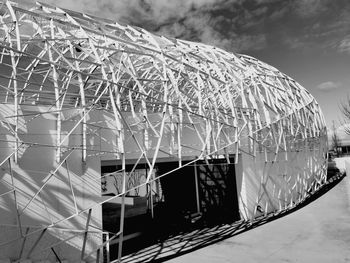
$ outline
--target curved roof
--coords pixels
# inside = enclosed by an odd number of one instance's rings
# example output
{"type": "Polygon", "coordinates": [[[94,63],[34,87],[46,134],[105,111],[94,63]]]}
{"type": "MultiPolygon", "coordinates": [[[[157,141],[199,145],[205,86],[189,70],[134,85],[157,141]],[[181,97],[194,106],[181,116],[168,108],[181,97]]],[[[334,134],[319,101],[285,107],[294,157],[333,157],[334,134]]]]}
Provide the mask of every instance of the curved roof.
{"type": "Polygon", "coordinates": [[[40,4],[29,10],[21,8],[7,2],[2,9],[3,14],[0,29],[2,62],[0,75],[2,87],[0,91],[1,100],[14,100],[14,94],[18,94],[19,104],[50,105],[64,107],[97,107],[111,108],[109,89],[116,90],[117,103],[121,111],[150,112],[163,112],[165,107],[187,111],[204,118],[216,119],[221,123],[237,126],[238,117],[247,116],[249,120],[253,120],[256,130],[303,108],[308,108],[316,115],[312,117],[313,130],[318,130],[324,125],[322,116],[318,114],[318,106],[311,94],[289,77],[271,66],[249,56],[231,53],[208,45],[154,35],[143,29],[124,25],[44,4],[40,4]],[[9,83],[16,81],[16,92],[9,83]],[[14,53],[13,60],[3,56],[14,53]]]}
{"type": "MultiPolygon", "coordinates": [[[[0,252],[9,243],[43,231],[28,253],[27,258],[32,253],[46,229],[77,218],[69,227],[73,229],[85,225],[87,234],[88,224],[79,216],[89,211],[88,223],[92,208],[97,207],[93,212],[100,218],[99,205],[149,184],[148,191],[152,191],[152,182],[200,159],[226,157],[227,164],[233,160],[244,164],[236,167],[237,197],[242,218],[249,219],[293,206],[326,181],[326,129],[324,119],[318,104],[308,91],[291,78],[269,65],[249,56],[231,53],[203,44],[157,36],[145,30],[39,3],[31,9],[22,8],[6,0],[0,7],[0,127],[2,132],[0,158],[3,173],[2,184],[12,187],[0,196],[20,190],[20,202],[14,196],[12,208],[16,211],[20,236],[0,242],[0,252]],[[115,197],[101,200],[101,160],[112,160],[121,159],[122,170],[113,172],[116,177],[122,171],[123,181],[115,197]],[[23,235],[20,218],[24,215],[32,217],[39,229],[23,235]],[[176,165],[169,165],[170,171],[155,175],[156,163],[161,157],[169,157],[176,165]],[[142,180],[132,173],[142,159],[146,172],[142,180]],[[126,158],[133,166],[127,179],[126,174],[126,158]],[[64,212],[60,208],[59,200],[64,201],[64,212]],[[11,167],[12,157],[17,164],[11,167]],[[80,186],[75,190],[72,182],[80,186]],[[63,182],[66,173],[69,179],[63,182]]],[[[17,219],[9,216],[10,224],[17,219]]]]}

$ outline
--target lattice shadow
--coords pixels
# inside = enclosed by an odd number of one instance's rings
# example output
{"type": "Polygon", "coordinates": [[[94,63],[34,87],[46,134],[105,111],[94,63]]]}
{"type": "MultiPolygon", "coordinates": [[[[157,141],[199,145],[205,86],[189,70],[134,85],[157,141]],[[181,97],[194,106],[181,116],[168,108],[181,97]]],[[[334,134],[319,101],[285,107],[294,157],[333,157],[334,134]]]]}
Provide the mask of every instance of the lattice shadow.
{"type": "Polygon", "coordinates": [[[271,214],[267,217],[257,218],[256,220],[248,222],[243,220],[235,222],[231,224],[223,224],[211,227],[206,227],[178,233],[163,240],[158,240],[158,242],[146,248],[131,254],[124,256],[122,262],[126,263],[147,262],[163,262],[183,255],[224,240],[231,237],[238,235],[259,226],[273,221],[287,215],[300,209],[322,196],[342,181],[346,175],[339,173],[329,179],[327,183],[311,195],[307,196],[304,201],[292,208],[276,214],[271,214]]]}

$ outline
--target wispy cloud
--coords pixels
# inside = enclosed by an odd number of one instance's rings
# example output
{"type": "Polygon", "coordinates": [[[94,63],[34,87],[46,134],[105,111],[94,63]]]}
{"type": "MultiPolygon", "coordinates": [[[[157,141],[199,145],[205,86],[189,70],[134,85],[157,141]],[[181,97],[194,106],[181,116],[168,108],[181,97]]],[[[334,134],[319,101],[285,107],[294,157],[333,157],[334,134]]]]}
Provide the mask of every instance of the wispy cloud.
{"type": "Polygon", "coordinates": [[[157,34],[188,40],[201,42],[223,48],[229,51],[243,52],[242,51],[263,49],[266,45],[266,36],[264,32],[251,32],[249,28],[254,28],[261,23],[261,19],[269,9],[265,6],[259,6],[248,9],[242,6],[242,0],[179,0],[175,1],[171,0],[107,0],[100,1],[92,0],[42,0],[42,2],[60,6],[65,8],[100,16],[121,22],[142,27],[157,34]]]}
{"type": "MultiPolygon", "coordinates": [[[[336,45],[338,50],[344,52],[349,50],[349,39],[341,39],[341,37],[350,33],[344,34],[344,28],[350,28],[350,3],[346,0],[300,0],[296,1],[274,0],[253,0],[249,1],[239,0],[112,0],[41,0],[42,2],[60,6],[77,11],[112,19],[120,22],[142,27],[150,31],[158,34],[215,45],[229,51],[246,52],[267,48],[271,43],[276,46],[300,50],[306,47],[334,49],[336,45]]],[[[35,0],[15,0],[19,2],[32,2],[35,0]]]]}
{"type": "Polygon", "coordinates": [[[347,35],[342,39],[335,41],[334,40],[331,44],[331,47],[337,50],[338,52],[350,54],[350,35],[347,35]]]}
{"type": "Polygon", "coordinates": [[[338,82],[328,81],[327,82],[319,83],[321,84],[317,85],[317,89],[324,92],[329,92],[339,88],[341,85],[342,84],[338,82]]]}
{"type": "Polygon", "coordinates": [[[331,0],[298,0],[293,3],[295,11],[299,16],[309,18],[312,16],[318,15],[322,12],[323,12],[327,11],[327,5],[331,0]]]}
{"type": "Polygon", "coordinates": [[[212,17],[208,14],[204,14],[200,12],[193,12],[192,15],[174,23],[165,24],[160,26],[157,33],[171,37],[173,37],[190,40],[197,41],[225,49],[226,50],[240,52],[250,50],[258,50],[264,48],[266,45],[266,36],[262,33],[237,33],[231,29],[226,32],[222,32],[223,25],[228,21],[222,17],[212,17]]]}

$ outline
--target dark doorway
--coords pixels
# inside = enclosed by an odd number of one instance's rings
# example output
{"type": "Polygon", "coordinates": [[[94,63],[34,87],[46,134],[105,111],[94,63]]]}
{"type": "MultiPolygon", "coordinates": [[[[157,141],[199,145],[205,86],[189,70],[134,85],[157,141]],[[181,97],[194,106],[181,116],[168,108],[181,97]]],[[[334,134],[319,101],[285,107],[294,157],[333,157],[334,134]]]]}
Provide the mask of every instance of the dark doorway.
{"type": "Polygon", "coordinates": [[[197,165],[196,165],[199,183],[199,192],[201,211],[205,216],[207,221],[212,223],[221,222],[232,222],[240,219],[238,199],[235,174],[235,166],[232,159],[230,164],[224,159],[215,159],[206,161],[197,162],[197,165]]]}
{"type": "MultiPolygon", "coordinates": [[[[153,198],[154,218],[149,207],[151,201],[148,197],[127,195],[126,199],[133,200],[133,204],[125,205],[123,255],[128,254],[174,235],[213,225],[232,222],[240,219],[236,183],[234,159],[229,164],[226,159],[205,160],[193,162],[183,162],[184,167],[178,169],[178,162],[157,162],[155,177],[168,173],[156,180],[160,190],[161,198],[153,198]]],[[[117,203],[106,203],[102,205],[103,215],[103,230],[113,233],[117,233],[119,229],[121,204],[117,203]]],[[[102,167],[103,174],[119,171],[121,167],[116,165],[102,167]]],[[[118,252],[118,244],[113,244],[110,249],[110,259],[116,259],[118,252]]],[[[138,171],[147,170],[147,165],[141,164],[137,166],[138,171]]],[[[133,165],[126,165],[127,173],[132,169],[133,165]]]]}
{"type": "MultiPolygon", "coordinates": [[[[232,222],[240,219],[235,173],[234,159],[229,164],[226,159],[215,159],[205,161],[203,160],[192,163],[173,172],[161,178],[160,180],[164,197],[163,211],[167,214],[168,220],[174,220],[181,224],[185,219],[192,219],[193,216],[201,215],[201,220],[208,224],[225,223],[232,222]]],[[[175,169],[178,167],[178,163],[174,162],[158,163],[157,168],[160,175],[175,169]]]]}
{"type": "MultiPolygon", "coordinates": [[[[162,190],[164,198],[164,203],[160,205],[162,206],[162,211],[159,210],[160,216],[165,216],[169,219],[164,218],[164,220],[171,221],[176,221],[180,222],[185,219],[185,217],[189,215],[197,212],[197,204],[194,171],[194,165],[190,165],[181,168],[165,176],[160,179],[162,190]]],[[[178,168],[178,163],[176,162],[157,163],[157,174],[161,175],[178,168]]]]}

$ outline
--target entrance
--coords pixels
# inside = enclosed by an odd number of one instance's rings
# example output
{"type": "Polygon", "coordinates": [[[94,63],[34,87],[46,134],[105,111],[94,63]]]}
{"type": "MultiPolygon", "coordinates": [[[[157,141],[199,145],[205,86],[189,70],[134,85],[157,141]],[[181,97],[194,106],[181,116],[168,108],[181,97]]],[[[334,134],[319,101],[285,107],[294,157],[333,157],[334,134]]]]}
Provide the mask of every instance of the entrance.
{"type": "Polygon", "coordinates": [[[207,162],[202,161],[197,163],[196,167],[199,184],[199,194],[201,211],[205,216],[207,221],[215,223],[216,221],[225,222],[232,222],[240,219],[237,189],[236,183],[235,166],[233,160],[229,163],[223,159],[214,159],[207,162]]]}
{"type": "MultiPolygon", "coordinates": [[[[178,162],[157,162],[152,178],[171,172],[150,184],[151,189],[145,186],[135,190],[129,191],[125,198],[123,253],[125,255],[164,239],[172,235],[196,228],[224,223],[229,223],[240,219],[236,183],[234,159],[228,163],[226,159],[215,159],[206,161],[202,160],[191,163],[183,162],[184,167],[178,169],[178,162]]],[[[101,183],[103,195],[117,195],[121,190],[121,181],[120,165],[101,166],[103,177],[101,183]]],[[[117,198],[112,202],[104,203],[102,207],[103,217],[103,229],[111,233],[118,233],[121,214],[121,198],[117,198]]],[[[140,164],[131,172],[133,165],[129,163],[126,167],[126,188],[131,189],[145,181],[149,172],[147,164],[140,164]]],[[[118,239],[110,248],[110,259],[116,259],[118,252],[118,239]]]]}
{"type": "MultiPolygon", "coordinates": [[[[232,159],[231,163],[227,163],[226,159],[215,159],[206,161],[202,160],[181,168],[165,176],[160,179],[162,189],[164,197],[164,208],[169,216],[169,220],[176,220],[181,223],[182,220],[197,218],[199,214],[202,220],[208,223],[217,223],[232,222],[240,219],[235,173],[235,166],[232,159]]],[[[157,164],[158,174],[163,174],[177,168],[178,162],[167,162],[157,164]]]]}

